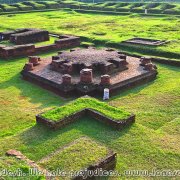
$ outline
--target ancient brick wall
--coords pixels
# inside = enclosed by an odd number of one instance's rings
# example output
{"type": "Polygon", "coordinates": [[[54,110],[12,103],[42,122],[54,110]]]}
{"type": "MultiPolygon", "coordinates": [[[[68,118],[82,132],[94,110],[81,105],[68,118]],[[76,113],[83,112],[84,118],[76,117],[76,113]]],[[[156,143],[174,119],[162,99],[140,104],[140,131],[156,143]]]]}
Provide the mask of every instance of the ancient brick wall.
{"type": "Polygon", "coordinates": [[[0,49],[0,57],[6,59],[20,56],[24,56],[33,54],[35,51],[35,46],[31,44],[27,44],[29,45],[23,45],[15,46],[7,47],[0,49]]]}
{"type": "Polygon", "coordinates": [[[85,115],[88,115],[105,124],[118,130],[122,129],[125,127],[130,125],[135,122],[135,115],[133,115],[133,114],[126,119],[122,120],[116,121],[92,109],[89,109],[87,108],[70,115],[69,116],[59,120],[60,121],[52,121],[48,119],[41,117],[41,114],[36,116],[36,122],[39,123],[43,124],[55,130],[63,127],[67,125],[72,123],[80,118],[85,115]]]}
{"type": "Polygon", "coordinates": [[[56,50],[66,48],[70,48],[75,47],[80,45],[80,39],[79,37],[67,36],[63,36],[62,35],[63,39],[56,40],[54,44],[53,44],[42,46],[36,46],[32,44],[28,44],[13,46],[6,47],[4,46],[0,46],[0,58],[3,58],[6,59],[21,56],[25,56],[32,55],[44,52],[56,50]]]}
{"type": "Polygon", "coordinates": [[[56,50],[57,48],[56,44],[49,44],[51,45],[37,46],[35,49],[36,53],[46,52],[49,51],[56,50]]]}
{"type": "Polygon", "coordinates": [[[33,43],[38,42],[48,41],[49,39],[49,33],[48,31],[38,30],[33,30],[35,31],[31,30],[33,31],[29,31],[16,34],[12,34],[10,37],[10,42],[11,42],[18,45],[23,44],[33,43]]]}
{"type": "Polygon", "coordinates": [[[55,43],[57,47],[57,48],[61,49],[62,48],[75,47],[80,45],[80,38],[78,37],[73,37],[69,36],[71,37],[60,39],[55,41],[55,43]]]}

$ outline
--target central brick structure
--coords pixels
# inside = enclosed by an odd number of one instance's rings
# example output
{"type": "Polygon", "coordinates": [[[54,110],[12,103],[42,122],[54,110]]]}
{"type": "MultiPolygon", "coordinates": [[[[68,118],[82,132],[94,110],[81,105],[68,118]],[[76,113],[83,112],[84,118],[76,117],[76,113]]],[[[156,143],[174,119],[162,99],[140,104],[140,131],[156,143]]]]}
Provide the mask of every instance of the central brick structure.
{"type": "Polygon", "coordinates": [[[154,79],[157,74],[156,66],[151,63],[151,59],[147,57],[143,57],[140,59],[134,57],[130,57],[125,55],[120,52],[113,49],[99,49],[91,48],[83,49],[78,48],[67,51],[60,51],[58,55],[43,59],[41,62],[38,57],[35,58],[31,57],[28,64],[26,64],[22,72],[23,78],[27,80],[37,84],[62,96],[79,96],[87,94],[93,96],[100,94],[102,95],[104,88],[109,88],[110,94],[114,94],[120,90],[123,90],[154,79]]]}

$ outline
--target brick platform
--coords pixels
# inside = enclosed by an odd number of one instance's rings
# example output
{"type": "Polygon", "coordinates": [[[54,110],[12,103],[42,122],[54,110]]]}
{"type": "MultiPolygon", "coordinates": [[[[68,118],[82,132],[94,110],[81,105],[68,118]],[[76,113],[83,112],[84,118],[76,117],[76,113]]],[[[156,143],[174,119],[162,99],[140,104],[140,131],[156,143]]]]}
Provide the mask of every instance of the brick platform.
{"type": "MultiPolygon", "coordinates": [[[[131,88],[140,84],[148,82],[156,78],[157,72],[155,65],[151,63],[146,65],[142,65],[140,59],[138,58],[127,56],[126,59],[126,70],[122,70],[120,67],[120,71],[116,71],[112,73],[108,74],[103,74],[98,71],[92,67],[92,75],[91,73],[87,76],[82,78],[83,67],[82,65],[82,69],[77,70],[77,66],[75,66],[76,70],[74,68],[72,64],[72,72],[69,74],[66,72],[61,71],[61,66],[65,64],[65,60],[60,60],[60,59],[52,61],[52,58],[46,58],[41,61],[39,65],[33,66],[33,70],[29,71],[23,70],[22,73],[24,79],[32,82],[41,86],[46,89],[50,90],[63,97],[76,96],[86,95],[87,94],[93,96],[100,95],[102,96],[104,88],[110,88],[110,95],[115,94],[121,90],[128,89],[126,88],[131,88]],[[71,80],[66,80],[69,82],[64,84],[65,80],[64,74],[68,74],[69,79],[71,75],[71,80]],[[57,67],[57,69],[53,68],[57,67]]],[[[62,56],[63,52],[60,53],[62,56]]],[[[72,63],[71,61],[67,63],[72,63]]],[[[90,65],[91,61],[89,60],[90,65]]]]}

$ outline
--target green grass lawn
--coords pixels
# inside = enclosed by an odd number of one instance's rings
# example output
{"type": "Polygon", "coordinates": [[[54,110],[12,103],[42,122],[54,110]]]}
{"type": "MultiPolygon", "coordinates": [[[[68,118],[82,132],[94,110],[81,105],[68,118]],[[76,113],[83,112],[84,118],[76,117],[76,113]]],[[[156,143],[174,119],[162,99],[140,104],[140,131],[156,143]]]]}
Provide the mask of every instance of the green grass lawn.
{"type": "MultiPolygon", "coordinates": [[[[39,164],[49,171],[52,171],[59,168],[61,171],[70,172],[70,171],[79,172],[79,171],[89,167],[90,165],[94,165],[104,159],[110,152],[104,145],[98,144],[90,139],[85,137],[84,137],[75,141],[66,147],[55,152],[51,155],[46,157],[39,162],[39,164]]],[[[70,179],[65,177],[62,179],[70,179]]]]}
{"type": "MultiPolygon", "coordinates": [[[[85,13],[83,14],[72,11],[53,11],[51,12],[38,12],[23,14],[6,15],[0,16],[0,31],[19,28],[33,27],[45,29],[51,32],[66,34],[78,35],[84,37],[88,38],[88,41],[99,42],[100,44],[107,43],[118,43],[125,40],[135,37],[152,38],[162,40],[168,40],[172,42],[159,47],[153,47],[145,48],[150,51],[150,55],[157,56],[180,59],[177,54],[175,58],[171,53],[179,54],[180,45],[180,21],[178,17],[170,16],[157,17],[153,16],[142,16],[133,14],[124,16],[122,15],[111,15],[89,14],[85,13]]],[[[130,52],[137,53],[146,54],[147,50],[145,51],[143,46],[136,48],[128,48],[122,49],[130,52]]]]}
{"type": "MultiPolygon", "coordinates": [[[[73,99],[64,99],[48,91],[21,79],[20,72],[28,58],[19,58],[7,61],[0,61],[0,163],[0,168],[9,168],[14,169],[19,167],[26,171],[28,167],[22,162],[5,156],[5,152],[10,149],[15,149],[19,150],[29,158],[37,162],[46,157],[51,153],[65,146],[81,137],[86,136],[118,153],[116,170],[121,173],[125,170],[138,170],[167,169],[174,170],[179,169],[180,159],[180,78],[180,71],[179,67],[157,64],[159,75],[158,73],[157,79],[152,82],[124,92],[119,92],[119,96],[114,96],[111,100],[107,102],[110,105],[121,107],[126,111],[136,114],[136,122],[131,126],[121,131],[117,131],[89,117],[85,117],[68,126],[56,131],[52,131],[45,127],[36,124],[35,115],[61,105],[68,102],[73,99]]],[[[10,17],[6,16],[0,16],[0,31],[11,29],[29,27],[43,28],[55,32],[60,33],[81,35],[93,39],[108,41],[112,39],[114,41],[118,41],[127,39],[137,35],[143,37],[151,37],[159,39],[166,39],[176,41],[159,48],[171,52],[179,53],[179,19],[169,17],[150,17],[126,16],[110,16],[102,15],[82,14],[72,12],[58,11],[54,12],[47,12],[41,13],[19,14],[10,17]]],[[[43,56],[57,55],[57,51],[53,53],[43,54],[43,56]]],[[[138,179],[147,179],[145,176],[138,179]]],[[[126,179],[126,177],[120,177],[119,179],[126,179]]],[[[118,178],[109,178],[113,180],[118,178]]],[[[31,179],[36,179],[36,176],[31,179]]]]}
{"type": "MultiPolygon", "coordinates": [[[[65,100],[57,96],[52,93],[21,79],[20,73],[27,59],[25,58],[20,58],[9,61],[0,61],[0,115],[1,119],[0,124],[0,155],[3,160],[3,164],[8,164],[10,158],[5,158],[5,152],[10,149],[16,149],[21,151],[29,158],[33,160],[38,161],[45,157],[49,154],[81,137],[86,136],[102,144],[116,152],[118,156],[116,170],[122,173],[124,170],[131,169],[169,169],[174,170],[179,168],[180,158],[180,146],[179,142],[180,130],[180,119],[179,115],[180,109],[180,72],[179,68],[165,65],[157,64],[159,73],[156,80],[145,85],[124,92],[120,92],[118,96],[113,97],[108,103],[117,107],[122,107],[126,110],[136,114],[136,123],[120,132],[100,123],[89,117],[85,117],[74,123],[62,129],[56,131],[52,131],[45,127],[36,124],[35,119],[35,115],[58,106],[73,99],[65,100]]],[[[55,54],[57,53],[50,53],[45,56],[55,54]]],[[[5,166],[0,163],[0,168],[5,166]]],[[[19,167],[16,163],[14,166],[19,167]]],[[[11,166],[11,164],[6,166],[11,166]]]]}
{"type": "Polygon", "coordinates": [[[60,107],[50,110],[40,115],[42,117],[53,121],[57,121],[69,116],[86,108],[89,108],[97,111],[104,115],[117,121],[124,120],[128,118],[131,114],[122,109],[111,106],[110,106],[107,104],[99,101],[93,98],[86,97],[82,97],[80,98],[60,107]]]}

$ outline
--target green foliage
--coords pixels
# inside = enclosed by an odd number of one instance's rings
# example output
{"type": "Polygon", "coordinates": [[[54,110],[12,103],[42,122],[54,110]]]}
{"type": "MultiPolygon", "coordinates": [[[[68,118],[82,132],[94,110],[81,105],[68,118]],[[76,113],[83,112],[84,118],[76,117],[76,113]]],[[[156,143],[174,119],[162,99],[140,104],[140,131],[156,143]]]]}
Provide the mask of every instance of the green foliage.
{"type": "Polygon", "coordinates": [[[116,47],[122,48],[123,50],[134,53],[139,53],[168,58],[179,59],[179,39],[180,29],[178,25],[180,20],[176,17],[168,16],[161,17],[146,16],[142,16],[139,14],[132,14],[128,16],[120,15],[116,16],[112,15],[92,14],[88,13],[82,14],[68,9],[68,11],[57,11],[36,13],[18,14],[11,17],[3,15],[0,23],[1,31],[9,29],[15,29],[18,27],[26,28],[27,26],[32,27],[43,28],[55,33],[64,34],[71,34],[76,35],[82,37],[83,41],[91,42],[101,46],[106,44],[110,44],[116,47]],[[129,39],[134,37],[138,37],[172,41],[164,45],[158,47],[140,46],[119,46],[120,42],[129,39]]]}
{"type": "Polygon", "coordinates": [[[121,120],[128,118],[130,115],[131,114],[122,109],[113,107],[106,104],[106,103],[98,101],[95,98],[83,97],[67,104],[51,110],[41,114],[41,117],[51,120],[56,121],[63,119],[63,118],[80,111],[83,109],[88,108],[95,110],[99,112],[108,117],[118,121],[121,120]]]}

